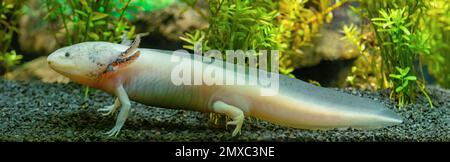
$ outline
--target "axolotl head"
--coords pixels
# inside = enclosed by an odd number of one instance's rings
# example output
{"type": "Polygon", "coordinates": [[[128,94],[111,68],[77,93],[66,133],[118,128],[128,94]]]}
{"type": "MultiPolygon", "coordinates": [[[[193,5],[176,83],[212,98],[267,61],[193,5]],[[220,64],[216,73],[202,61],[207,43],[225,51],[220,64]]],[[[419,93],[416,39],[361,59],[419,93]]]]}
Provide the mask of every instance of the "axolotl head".
{"type": "Polygon", "coordinates": [[[93,87],[97,87],[101,80],[112,76],[119,68],[129,64],[139,57],[140,53],[137,49],[140,39],[139,35],[128,50],[127,47],[122,45],[105,42],[86,42],[77,44],[59,49],[50,54],[47,59],[48,64],[52,69],[76,82],[93,87]]]}

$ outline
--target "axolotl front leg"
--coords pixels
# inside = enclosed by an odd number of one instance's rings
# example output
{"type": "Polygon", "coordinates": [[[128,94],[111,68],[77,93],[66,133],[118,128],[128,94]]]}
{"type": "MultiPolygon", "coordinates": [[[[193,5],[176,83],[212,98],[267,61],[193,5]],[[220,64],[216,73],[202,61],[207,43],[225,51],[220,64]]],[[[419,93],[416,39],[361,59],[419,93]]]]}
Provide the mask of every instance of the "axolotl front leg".
{"type": "MultiPolygon", "coordinates": [[[[121,82],[114,79],[107,79],[110,80],[115,80],[115,84],[107,84],[110,85],[114,85],[115,87],[113,93],[116,97],[114,104],[105,108],[99,109],[100,112],[106,112],[101,115],[107,115],[114,114],[117,110],[121,110],[117,116],[116,123],[114,127],[109,131],[105,133],[111,136],[116,136],[118,135],[126,120],[131,109],[131,104],[127,94],[121,82]]],[[[102,77],[108,78],[111,74],[116,72],[116,69],[126,66],[136,60],[140,55],[140,51],[136,51],[140,41],[140,36],[138,35],[135,40],[131,45],[126,51],[121,53],[117,59],[108,65],[103,73],[102,77]]]]}
{"type": "Polygon", "coordinates": [[[116,99],[114,105],[112,105],[106,108],[100,109],[97,111],[105,111],[107,112],[102,115],[107,115],[114,114],[115,111],[120,110],[118,116],[117,114],[117,118],[115,126],[109,131],[105,133],[109,135],[110,136],[117,136],[124,124],[126,120],[131,109],[131,104],[127,94],[125,90],[122,85],[121,85],[116,88],[115,87],[114,93],[117,98],[116,99]]]}

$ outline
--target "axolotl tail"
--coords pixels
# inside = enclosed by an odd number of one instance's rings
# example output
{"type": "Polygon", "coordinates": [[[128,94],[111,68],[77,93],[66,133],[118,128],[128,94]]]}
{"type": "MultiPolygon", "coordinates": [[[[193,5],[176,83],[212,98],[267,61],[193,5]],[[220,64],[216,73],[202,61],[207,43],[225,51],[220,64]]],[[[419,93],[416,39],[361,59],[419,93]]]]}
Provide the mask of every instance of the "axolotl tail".
{"type": "Polygon", "coordinates": [[[309,129],[323,129],[344,128],[371,129],[380,128],[401,123],[402,119],[396,114],[378,102],[368,99],[348,94],[331,89],[314,86],[308,83],[295,79],[289,78],[285,76],[280,76],[280,89],[279,94],[275,97],[266,97],[260,100],[261,104],[254,105],[250,115],[277,124],[291,127],[309,129]]]}

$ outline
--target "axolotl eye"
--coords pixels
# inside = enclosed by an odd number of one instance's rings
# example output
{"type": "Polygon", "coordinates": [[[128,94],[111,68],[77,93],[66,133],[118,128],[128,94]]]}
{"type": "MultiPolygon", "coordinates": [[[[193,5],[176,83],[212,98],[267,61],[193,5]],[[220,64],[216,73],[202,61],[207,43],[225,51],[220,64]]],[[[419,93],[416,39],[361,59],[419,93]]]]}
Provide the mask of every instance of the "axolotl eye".
{"type": "Polygon", "coordinates": [[[65,57],[70,57],[70,53],[68,52],[66,52],[65,55],[65,57]]]}

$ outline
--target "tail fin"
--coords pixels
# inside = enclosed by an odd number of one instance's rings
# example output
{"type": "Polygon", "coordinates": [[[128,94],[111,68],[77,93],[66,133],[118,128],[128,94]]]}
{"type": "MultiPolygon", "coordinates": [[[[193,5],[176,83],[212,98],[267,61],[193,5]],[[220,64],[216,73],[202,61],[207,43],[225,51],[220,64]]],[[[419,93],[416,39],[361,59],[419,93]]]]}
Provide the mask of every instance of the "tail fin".
{"type": "Polygon", "coordinates": [[[289,78],[284,76],[280,76],[280,93],[275,100],[267,101],[271,103],[261,104],[258,108],[252,109],[254,116],[260,118],[282,125],[299,128],[316,129],[349,128],[348,127],[363,129],[369,129],[380,128],[401,123],[402,119],[398,115],[391,111],[381,104],[372,100],[352,95],[326,88],[318,87],[296,79],[289,78]]]}

